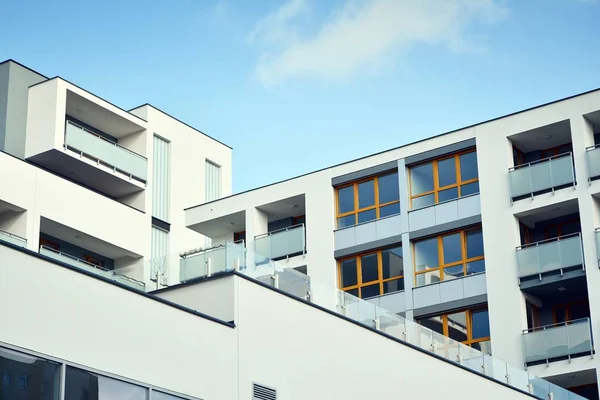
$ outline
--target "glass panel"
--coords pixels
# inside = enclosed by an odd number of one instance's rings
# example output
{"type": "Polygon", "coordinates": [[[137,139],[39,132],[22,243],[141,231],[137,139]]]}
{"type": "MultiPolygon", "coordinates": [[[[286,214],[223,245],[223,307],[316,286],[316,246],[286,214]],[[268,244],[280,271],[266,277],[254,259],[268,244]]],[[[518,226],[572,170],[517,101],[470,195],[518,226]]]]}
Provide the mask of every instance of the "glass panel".
{"type": "Polygon", "coordinates": [[[477,339],[491,336],[490,335],[489,320],[489,315],[487,309],[483,309],[481,310],[473,311],[471,325],[472,323],[472,339],[477,339]]]}
{"type": "Polygon", "coordinates": [[[344,217],[338,218],[338,228],[341,228],[354,225],[356,224],[356,215],[352,214],[344,217]]]}
{"type": "Polygon", "coordinates": [[[588,318],[590,317],[589,306],[587,302],[586,303],[582,303],[574,304],[570,307],[570,319],[572,320],[576,320],[584,318],[588,318]]]}
{"type": "Polygon", "coordinates": [[[353,289],[352,289],[345,292],[353,296],[357,297],[359,296],[358,289],[359,288],[353,289]]]}
{"type": "Polygon", "coordinates": [[[488,340],[487,341],[483,341],[474,343],[473,342],[472,347],[488,355],[491,355],[491,342],[492,341],[488,340]]]}
{"type": "Polygon", "coordinates": [[[396,248],[387,249],[382,251],[382,269],[383,279],[387,279],[392,277],[404,275],[403,264],[403,258],[402,247],[394,247],[396,248]]]}
{"type": "Polygon", "coordinates": [[[587,152],[588,163],[590,178],[594,178],[600,176],[600,148],[596,148],[588,151],[587,152]]]}
{"type": "Polygon", "coordinates": [[[459,232],[454,234],[448,235],[442,237],[443,249],[443,260],[444,264],[448,264],[462,260],[462,256],[461,235],[459,232]]]}
{"type": "Polygon", "coordinates": [[[464,185],[461,186],[461,196],[465,196],[477,193],[479,193],[479,181],[475,182],[464,185]]]}
{"type": "Polygon", "coordinates": [[[152,399],[150,400],[184,400],[183,398],[176,396],[160,392],[153,390],[152,395],[152,399]]]}
{"type": "Polygon", "coordinates": [[[531,193],[531,172],[529,167],[525,166],[511,171],[509,171],[510,184],[511,190],[511,196],[514,198],[523,195],[531,193]]]}
{"type": "Polygon", "coordinates": [[[389,293],[399,291],[403,291],[404,289],[404,278],[401,278],[396,280],[384,282],[383,285],[383,293],[389,293]]]}
{"type": "Polygon", "coordinates": [[[400,205],[399,203],[395,203],[386,206],[380,207],[380,218],[381,218],[400,213],[400,205]]]}
{"type": "Polygon", "coordinates": [[[468,340],[467,331],[467,321],[466,312],[465,311],[452,314],[448,314],[447,318],[448,320],[448,336],[451,338],[460,342],[468,340]]]}
{"type": "Polygon", "coordinates": [[[358,195],[359,209],[375,205],[375,197],[374,180],[370,180],[365,182],[358,184],[358,195]]]}
{"type": "Polygon", "coordinates": [[[467,263],[467,267],[466,274],[467,275],[473,274],[486,271],[485,270],[485,261],[484,259],[476,261],[467,263]]]}
{"type": "Polygon", "coordinates": [[[341,271],[342,277],[341,279],[342,283],[342,287],[354,286],[358,283],[357,276],[357,262],[355,258],[350,260],[342,261],[341,264],[341,271]]]}
{"type": "Polygon", "coordinates": [[[455,158],[454,157],[444,160],[438,161],[438,187],[442,187],[454,184],[456,183],[456,167],[455,158]]]}
{"type": "Polygon", "coordinates": [[[399,199],[399,186],[398,175],[396,171],[394,173],[378,177],[379,199],[379,204],[383,204],[389,202],[394,201],[399,199]]]}
{"type": "Polygon", "coordinates": [[[438,201],[440,202],[449,201],[458,198],[458,187],[454,187],[454,188],[443,190],[438,192],[438,201]]]}
{"type": "Polygon", "coordinates": [[[363,299],[381,295],[380,294],[380,290],[379,283],[375,284],[362,287],[361,288],[361,298],[364,298],[363,299]]]}
{"type": "Polygon", "coordinates": [[[573,182],[573,161],[571,155],[570,155],[551,160],[550,163],[550,169],[552,177],[551,181],[554,187],[562,185],[569,184],[573,182]]]}
{"type": "Polygon", "coordinates": [[[378,254],[369,254],[361,257],[361,263],[362,283],[373,281],[379,279],[378,266],[378,254]]]}
{"type": "Polygon", "coordinates": [[[74,368],[67,367],[65,386],[65,400],[76,400],[85,399],[108,400],[120,399],[135,400],[147,400],[147,389],[139,386],[74,368]]]}
{"type": "Polygon", "coordinates": [[[349,186],[338,190],[338,213],[344,213],[352,211],[355,209],[354,204],[354,190],[353,186],[349,186]]]}
{"type": "Polygon", "coordinates": [[[434,283],[440,282],[440,271],[438,270],[434,270],[429,272],[428,272],[417,275],[416,276],[416,286],[421,286],[429,284],[434,283]]]}
{"type": "Polygon", "coordinates": [[[0,349],[0,372],[2,372],[2,382],[0,382],[0,399],[24,399],[59,400],[59,365],[55,363],[21,353],[5,349],[0,349]]]}
{"type": "Polygon", "coordinates": [[[432,238],[416,242],[415,243],[415,264],[416,266],[415,271],[417,272],[422,271],[429,268],[434,268],[438,267],[438,242],[437,238],[432,238]]]}
{"type": "Polygon", "coordinates": [[[463,154],[459,156],[460,160],[460,167],[461,181],[464,181],[473,179],[478,178],[478,172],[476,152],[471,152],[469,153],[463,154]]]}
{"type": "Polygon", "coordinates": [[[462,277],[464,276],[464,266],[465,265],[461,264],[452,267],[444,268],[444,280],[450,280],[462,277]]]}
{"type": "Polygon", "coordinates": [[[362,223],[374,220],[376,219],[376,210],[374,209],[370,209],[372,210],[365,211],[358,213],[358,223],[362,223]]]}
{"type": "Polygon", "coordinates": [[[430,194],[428,195],[427,195],[415,198],[412,199],[412,208],[414,209],[419,208],[426,207],[435,203],[435,199],[434,194],[430,194]]]}
{"type": "Polygon", "coordinates": [[[428,163],[413,167],[412,167],[410,172],[411,174],[411,195],[413,196],[434,190],[433,173],[433,167],[432,163],[428,163]]]}
{"type": "Polygon", "coordinates": [[[443,327],[443,323],[442,316],[436,316],[432,317],[426,318],[419,320],[419,324],[430,329],[435,332],[442,334],[444,334],[443,327]]]}
{"type": "Polygon", "coordinates": [[[481,228],[476,230],[471,230],[466,232],[467,257],[468,258],[472,258],[484,255],[483,242],[482,232],[481,228]]]}

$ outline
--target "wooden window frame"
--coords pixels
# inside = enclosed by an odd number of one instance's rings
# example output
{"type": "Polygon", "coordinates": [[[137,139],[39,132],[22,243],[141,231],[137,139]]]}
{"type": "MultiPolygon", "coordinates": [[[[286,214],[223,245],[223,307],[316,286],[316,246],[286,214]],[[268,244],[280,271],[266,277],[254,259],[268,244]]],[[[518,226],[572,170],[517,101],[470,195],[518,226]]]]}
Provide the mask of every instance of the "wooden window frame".
{"type": "Polygon", "coordinates": [[[414,287],[417,287],[417,276],[419,275],[426,274],[438,270],[439,272],[440,282],[444,280],[444,269],[447,268],[457,266],[463,263],[463,277],[467,276],[467,264],[473,262],[485,259],[485,254],[467,259],[467,233],[472,231],[479,230],[482,232],[482,225],[477,225],[475,226],[467,227],[433,236],[417,240],[412,242],[412,247],[414,264],[413,268],[414,272],[414,287]],[[428,268],[422,271],[417,272],[416,255],[416,244],[422,241],[433,239],[431,238],[437,238],[438,267],[432,268],[428,268]],[[461,248],[461,260],[445,264],[443,256],[443,238],[460,232],[461,248]]]}
{"type": "Polygon", "coordinates": [[[376,211],[376,215],[375,220],[380,219],[380,208],[398,203],[400,202],[400,195],[398,192],[398,199],[390,202],[382,203],[379,202],[379,178],[387,175],[396,174],[398,177],[398,170],[388,171],[384,173],[355,181],[336,187],[336,225],[339,229],[339,219],[352,215],[354,215],[354,224],[349,226],[358,225],[358,213],[375,209],[376,211]],[[359,202],[358,185],[372,180],[374,180],[374,204],[370,206],[359,208],[359,202]],[[343,213],[340,213],[339,208],[339,191],[349,187],[353,187],[354,210],[343,213]]]}
{"type": "Polygon", "coordinates": [[[449,334],[448,315],[455,314],[463,312],[466,313],[466,318],[467,340],[459,342],[470,347],[474,344],[491,340],[491,336],[482,337],[482,338],[473,339],[473,328],[472,330],[473,323],[472,321],[473,313],[483,310],[488,310],[488,322],[489,320],[489,311],[487,305],[486,306],[474,307],[476,308],[463,309],[436,315],[425,318],[426,319],[434,317],[442,317],[442,325],[443,335],[450,338],[449,334]]]}
{"type": "Polygon", "coordinates": [[[379,284],[379,296],[383,295],[384,283],[404,279],[405,275],[401,275],[383,279],[383,252],[395,248],[401,247],[401,245],[397,245],[363,253],[357,254],[347,257],[338,260],[338,286],[342,291],[346,292],[354,290],[358,290],[358,297],[362,299],[362,288],[376,284],[379,284]],[[366,282],[362,282],[362,257],[367,256],[377,254],[378,274],[378,279],[366,282]],[[347,287],[342,286],[342,263],[351,260],[356,260],[356,267],[357,285],[345,286],[347,287]]]}
{"type": "Polygon", "coordinates": [[[544,228],[544,239],[550,239],[563,236],[562,230],[563,230],[565,226],[574,223],[578,223],[581,231],[581,223],[579,218],[571,218],[571,219],[555,223],[549,225],[544,228]],[[557,232],[557,236],[550,236],[550,230],[552,229],[555,228],[557,232]]]}
{"type": "Polygon", "coordinates": [[[553,324],[557,324],[557,317],[556,319],[558,309],[564,309],[566,318],[564,322],[560,323],[569,324],[572,320],[572,311],[571,309],[573,306],[586,305],[588,306],[588,312],[589,310],[589,299],[579,299],[581,300],[576,300],[558,304],[552,306],[552,310],[553,324]]]}
{"type": "Polygon", "coordinates": [[[434,194],[434,204],[439,204],[439,192],[453,188],[457,188],[458,195],[457,199],[462,197],[461,190],[462,186],[479,181],[479,177],[463,181],[461,177],[460,162],[460,156],[465,154],[476,153],[475,147],[470,149],[424,162],[410,166],[409,171],[409,180],[410,204],[412,209],[414,199],[434,194]],[[430,163],[432,164],[433,176],[433,190],[413,195],[412,190],[412,169],[419,166],[425,165],[430,163]],[[439,176],[438,163],[453,158],[455,159],[455,170],[456,178],[455,183],[440,187],[439,184],[439,176]]]}

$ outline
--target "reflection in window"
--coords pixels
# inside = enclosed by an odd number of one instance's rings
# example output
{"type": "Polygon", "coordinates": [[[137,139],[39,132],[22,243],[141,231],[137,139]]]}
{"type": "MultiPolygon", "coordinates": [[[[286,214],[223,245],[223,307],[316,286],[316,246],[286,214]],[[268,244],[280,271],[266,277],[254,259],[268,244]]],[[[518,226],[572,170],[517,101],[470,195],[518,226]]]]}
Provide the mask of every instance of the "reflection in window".
{"type": "Polygon", "coordinates": [[[353,256],[349,258],[339,261],[339,283],[341,289],[355,296],[362,298],[367,298],[377,296],[388,293],[404,290],[404,273],[402,247],[398,246],[373,252],[353,256]]]}
{"type": "Polygon", "coordinates": [[[418,321],[420,324],[454,340],[475,348],[487,354],[491,354],[489,320],[488,307],[465,310],[424,318],[418,321]]]}
{"type": "Polygon", "coordinates": [[[130,400],[148,400],[148,391],[146,388],[125,382],[71,367],[67,367],[66,371],[65,390],[65,400],[80,400],[84,399],[105,400],[125,399],[130,400]]]}
{"type": "Polygon", "coordinates": [[[485,266],[482,231],[481,226],[454,232],[448,233],[414,242],[415,267],[415,286],[421,286],[445,280],[450,280],[485,271],[485,266]]]}
{"type": "Polygon", "coordinates": [[[411,204],[413,209],[425,207],[430,205],[455,199],[479,192],[477,161],[476,150],[470,150],[469,151],[448,156],[411,167],[410,170],[411,204]]]}
{"type": "Polygon", "coordinates": [[[176,396],[169,394],[168,394],[154,390],[152,392],[152,396],[150,400],[185,400],[181,397],[176,396]]]}
{"type": "Polygon", "coordinates": [[[393,172],[355,182],[337,189],[337,220],[338,228],[341,228],[367,222],[400,213],[398,172],[393,172]]]}
{"type": "Polygon", "coordinates": [[[2,381],[0,384],[0,399],[22,399],[57,400],[59,397],[59,364],[21,353],[6,349],[0,348],[0,371],[2,371],[2,381]]]}

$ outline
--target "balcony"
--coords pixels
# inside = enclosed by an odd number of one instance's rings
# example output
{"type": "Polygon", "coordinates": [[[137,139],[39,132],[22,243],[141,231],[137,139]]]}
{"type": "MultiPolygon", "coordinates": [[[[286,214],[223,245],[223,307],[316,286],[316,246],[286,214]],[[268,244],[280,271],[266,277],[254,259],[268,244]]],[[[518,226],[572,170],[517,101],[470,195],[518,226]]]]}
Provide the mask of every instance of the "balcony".
{"type": "Polygon", "coordinates": [[[589,354],[593,355],[593,343],[589,318],[584,318],[559,324],[549,325],[537,328],[530,329],[523,331],[523,345],[526,364],[532,364],[570,358],[589,354]]]}
{"type": "Polygon", "coordinates": [[[562,274],[566,269],[581,268],[584,266],[581,233],[575,233],[517,247],[516,252],[519,279],[538,275],[541,281],[542,276],[556,271],[562,274]]]}
{"type": "Polygon", "coordinates": [[[600,178],[600,145],[595,145],[586,149],[586,155],[588,167],[589,179],[591,181],[600,178]]]}
{"type": "Polygon", "coordinates": [[[523,164],[509,169],[509,173],[511,194],[511,200],[514,201],[528,197],[532,197],[536,195],[573,185],[575,185],[575,177],[573,163],[572,152],[562,154],[523,164]]]}
{"type": "Polygon", "coordinates": [[[77,268],[122,284],[141,291],[145,291],[145,284],[132,278],[117,273],[112,270],[109,270],[83,260],[71,255],[46,246],[41,246],[39,252],[43,255],[58,261],[68,264],[77,268]]]}
{"type": "Polygon", "coordinates": [[[82,157],[88,158],[100,164],[113,170],[114,174],[119,173],[124,175],[131,179],[135,179],[143,183],[147,181],[147,159],[140,155],[85,128],[71,121],[66,121],[65,138],[65,145],[68,149],[76,152],[82,157]]]}
{"type": "Polygon", "coordinates": [[[186,253],[182,254],[179,263],[180,281],[183,282],[196,278],[203,277],[207,277],[217,273],[228,271],[238,270],[245,262],[245,249],[242,244],[228,243],[228,244],[206,249],[186,253]]]}
{"type": "Polygon", "coordinates": [[[305,236],[305,228],[304,224],[300,224],[269,232],[261,235],[255,236],[255,252],[270,259],[278,259],[298,255],[304,255],[306,251],[305,236]]]}
{"type": "Polygon", "coordinates": [[[24,247],[28,246],[27,245],[27,239],[21,237],[6,231],[0,230],[0,241],[8,242],[17,246],[24,247]]]}

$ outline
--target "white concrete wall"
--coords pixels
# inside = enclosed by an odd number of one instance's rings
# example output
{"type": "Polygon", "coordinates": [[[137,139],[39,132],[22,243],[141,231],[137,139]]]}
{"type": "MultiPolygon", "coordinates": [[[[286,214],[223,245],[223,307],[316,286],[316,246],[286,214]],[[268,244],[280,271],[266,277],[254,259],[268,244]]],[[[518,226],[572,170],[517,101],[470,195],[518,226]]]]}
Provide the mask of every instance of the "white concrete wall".
{"type": "Polygon", "coordinates": [[[29,89],[27,121],[27,134],[25,142],[24,159],[56,148],[61,150],[64,139],[64,130],[66,107],[66,92],[59,90],[60,81],[57,79],[53,79],[34,86],[29,89]]]}

